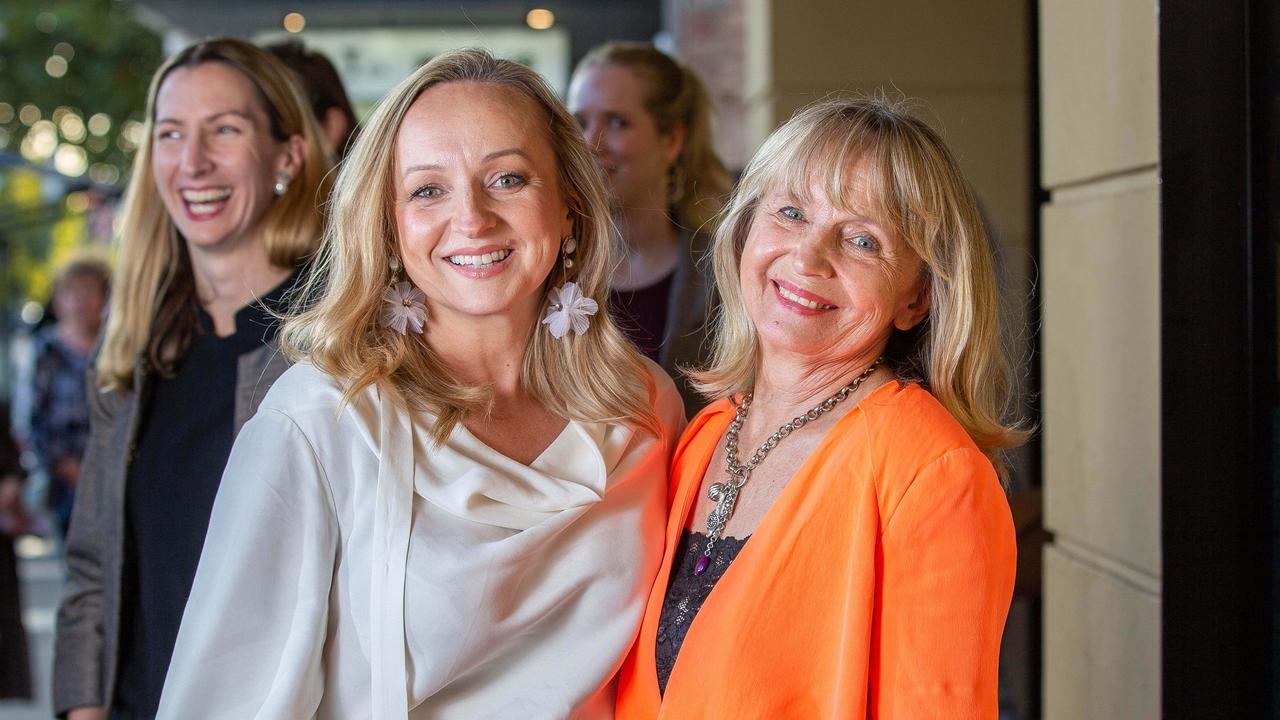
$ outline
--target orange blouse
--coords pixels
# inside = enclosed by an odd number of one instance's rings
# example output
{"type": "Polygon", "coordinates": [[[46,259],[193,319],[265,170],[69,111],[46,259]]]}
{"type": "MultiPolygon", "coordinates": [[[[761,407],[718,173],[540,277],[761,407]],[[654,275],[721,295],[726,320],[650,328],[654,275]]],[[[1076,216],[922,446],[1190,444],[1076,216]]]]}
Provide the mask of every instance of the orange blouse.
{"type": "Polygon", "coordinates": [[[709,462],[734,413],[728,400],[709,405],[686,429],[673,459],[666,549],[637,640],[620,672],[617,717],[622,720],[721,718],[996,718],[999,641],[1013,590],[1016,550],[1010,509],[992,466],[954,419],[929,392],[916,385],[890,382],[872,392],[839,421],[791,479],[704,603],[689,629],[663,695],[658,692],[655,662],[656,632],[675,552],[709,462]]]}

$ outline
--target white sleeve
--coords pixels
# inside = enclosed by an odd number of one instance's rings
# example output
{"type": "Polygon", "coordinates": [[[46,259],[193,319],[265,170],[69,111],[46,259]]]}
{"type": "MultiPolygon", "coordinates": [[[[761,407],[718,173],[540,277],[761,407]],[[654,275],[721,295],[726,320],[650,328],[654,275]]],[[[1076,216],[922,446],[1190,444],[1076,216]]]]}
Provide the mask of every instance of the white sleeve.
{"type": "Polygon", "coordinates": [[[309,441],[289,416],[265,407],[245,425],[235,441],[213,508],[207,536],[166,679],[157,718],[263,719],[312,718],[324,692],[322,657],[325,645],[329,598],[339,539],[339,528],[327,479],[309,441]]]}

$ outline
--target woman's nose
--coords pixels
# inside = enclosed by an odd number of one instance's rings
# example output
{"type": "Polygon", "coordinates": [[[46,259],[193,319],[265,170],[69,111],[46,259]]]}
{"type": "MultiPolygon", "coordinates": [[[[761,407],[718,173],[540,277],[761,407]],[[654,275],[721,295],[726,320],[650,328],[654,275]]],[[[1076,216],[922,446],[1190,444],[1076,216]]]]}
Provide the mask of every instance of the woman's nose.
{"type": "Polygon", "coordinates": [[[811,233],[799,239],[791,251],[791,261],[796,272],[802,276],[823,277],[831,276],[832,268],[828,254],[829,248],[827,243],[816,233],[811,233]]]}
{"type": "Polygon", "coordinates": [[[485,194],[474,189],[467,189],[457,194],[457,212],[454,222],[456,229],[468,237],[479,237],[494,226],[496,221],[496,216],[489,204],[489,199],[485,194]]]}
{"type": "Polygon", "coordinates": [[[204,147],[202,138],[198,134],[193,134],[184,141],[182,156],[182,170],[189,175],[198,175],[208,170],[211,165],[209,157],[204,147]]]}

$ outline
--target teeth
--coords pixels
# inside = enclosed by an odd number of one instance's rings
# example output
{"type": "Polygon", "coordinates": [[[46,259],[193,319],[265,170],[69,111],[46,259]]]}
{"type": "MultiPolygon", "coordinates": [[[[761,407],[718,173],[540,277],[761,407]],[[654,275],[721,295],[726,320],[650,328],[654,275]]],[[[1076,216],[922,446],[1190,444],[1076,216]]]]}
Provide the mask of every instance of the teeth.
{"type": "Polygon", "coordinates": [[[196,190],[183,190],[181,194],[184,200],[190,203],[205,203],[216,202],[224,200],[230,196],[232,192],[230,188],[224,188],[220,189],[196,190]]]}
{"type": "Polygon", "coordinates": [[[217,203],[188,203],[188,207],[192,213],[198,215],[209,214],[214,212],[221,206],[217,203]]]}
{"type": "Polygon", "coordinates": [[[824,309],[832,309],[836,306],[814,302],[801,297],[791,292],[779,285],[778,288],[779,294],[790,301],[815,310],[824,309]]]}
{"type": "Polygon", "coordinates": [[[446,258],[452,264],[461,266],[482,267],[490,265],[505,259],[512,253],[511,249],[491,252],[483,255],[466,255],[450,256],[446,258]]]}

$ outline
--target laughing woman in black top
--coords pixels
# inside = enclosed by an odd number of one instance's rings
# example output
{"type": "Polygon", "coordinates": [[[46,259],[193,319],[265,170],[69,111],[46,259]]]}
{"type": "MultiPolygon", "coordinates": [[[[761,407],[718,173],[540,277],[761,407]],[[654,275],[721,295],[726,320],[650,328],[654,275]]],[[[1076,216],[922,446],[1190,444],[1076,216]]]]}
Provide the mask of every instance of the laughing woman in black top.
{"type": "Polygon", "coordinates": [[[72,719],[154,717],[174,642],[200,554],[214,496],[235,435],[286,365],[277,348],[274,318],[298,276],[300,263],[317,245],[321,223],[317,208],[330,165],[313,118],[287,67],[266,52],[242,41],[222,39],[197,43],[176,54],[155,73],[149,92],[146,125],[149,140],[138,151],[123,213],[119,254],[105,335],[93,371],[91,435],[67,544],[68,581],[58,620],[54,682],[55,710],[72,719]]]}

